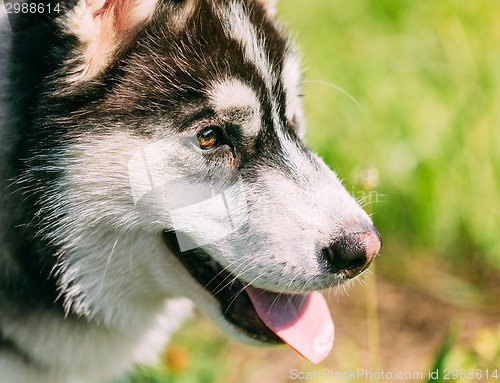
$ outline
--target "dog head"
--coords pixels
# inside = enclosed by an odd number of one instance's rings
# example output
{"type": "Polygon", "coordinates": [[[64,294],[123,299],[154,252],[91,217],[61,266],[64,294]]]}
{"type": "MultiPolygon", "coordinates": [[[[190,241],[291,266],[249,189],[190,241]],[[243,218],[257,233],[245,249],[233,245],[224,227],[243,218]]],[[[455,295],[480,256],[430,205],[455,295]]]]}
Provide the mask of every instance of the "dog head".
{"type": "Polygon", "coordinates": [[[300,97],[300,57],[273,18],[273,5],[254,0],[81,1],[57,22],[63,33],[58,51],[60,60],[45,81],[39,109],[38,129],[51,143],[42,160],[27,171],[26,181],[45,185],[37,188],[38,216],[39,234],[57,248],[59,285],[67,310],[113,322],[125,310],[135,311],[169,296],[186,296],[202,307],[223,328],[245,342],[273,342],[277,339],[257,314],[245,289],[262,292],[290,297],[335,286],[365,271],[380,249],[380,239],[368,216],[347,192],[335,174],[303,141],[305,130],[300,97]]]}

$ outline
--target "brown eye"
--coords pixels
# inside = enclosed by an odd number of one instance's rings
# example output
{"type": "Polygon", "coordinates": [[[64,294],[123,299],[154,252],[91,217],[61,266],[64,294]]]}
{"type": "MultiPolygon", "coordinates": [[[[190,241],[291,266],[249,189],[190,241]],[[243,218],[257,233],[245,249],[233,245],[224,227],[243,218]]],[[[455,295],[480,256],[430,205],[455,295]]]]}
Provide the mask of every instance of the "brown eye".
{"type": "Polygon", "coordinates": [[[220,138],[220,132],[218,128],[214,127],[209,127],[204,129],[197,134],[198,143],[201,149],[206,150],[212,149],[219,144],[220,138]]]}

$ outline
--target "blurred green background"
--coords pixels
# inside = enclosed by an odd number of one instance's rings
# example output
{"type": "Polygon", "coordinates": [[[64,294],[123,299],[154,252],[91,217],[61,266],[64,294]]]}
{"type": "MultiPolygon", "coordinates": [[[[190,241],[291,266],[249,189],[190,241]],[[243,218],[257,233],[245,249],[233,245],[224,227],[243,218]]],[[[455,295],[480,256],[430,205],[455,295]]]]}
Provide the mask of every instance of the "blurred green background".
{"type": "MultiPolygon", "coordinates": [[[[428,369],[490,369],[500,368],[500,197],[500,2],[496,0],[280,0],[279,15],[302,50],[305,71],[304,100],[308,124],[308,142],[343,179],[348,189],[363,200],[384,240],[384,246],[372,275],[348,290],[348,294],[331,292],[329,296],[337,332],[336,344],[331,356],[317,367],[302,360],[289,349],[253,349],[231,341],[204,318],[193,320],[176,337],[165,353],[162,365],[155,369],[142,369],[129,378],[134,382],[228,383],[232,382],[265,383],[347,381],[331,379],[291,379],[290,369],[305,371],[365,369],[399,372],[423,371],[424,377],[406,381],[429,381],[428,369]]],[[[485,381],[486,376],[458,375],[454,382],[485,381]]]]}

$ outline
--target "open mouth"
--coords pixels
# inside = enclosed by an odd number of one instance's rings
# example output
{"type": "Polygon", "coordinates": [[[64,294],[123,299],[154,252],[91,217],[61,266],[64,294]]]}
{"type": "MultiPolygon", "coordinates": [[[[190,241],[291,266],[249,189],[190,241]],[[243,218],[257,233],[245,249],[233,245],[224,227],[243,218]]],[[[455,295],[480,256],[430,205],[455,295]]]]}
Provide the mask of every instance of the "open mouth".
{"type": "Polygon", "coordinates": [[[279,344],[285,342],[308,360],[317,363],[326,357],[333,346],[334,330],[328,307],[323,297],[317,292],[306,294],[277,293],[256,288],[242,281],[226,270],[201,248],[181,252],[178,240],[179,233],[166,230],[163,234],[164,240],[168,247],[177,257],[191,275],[201,286],[215,297],[221,306],[221,310],[227,321],[238,327],[248,336],[259,341],[271,344],[279,344]]]}
{"type": "Polygon", "coordinates": [[[283,343],[283,341],[265,325],[257,313],[241,281],[228,272],[211,257],[205,253],[202,249],[198,248],[184,252],[180,252],[177,238],[175,232],[164,232],[164,239],[168,247],[178,258],[187,270],[200,284],[203,288],[211,293],[217,300],[220,303],[222,312],[228,321],[241,329],[249,336],[260,341],[268,343],[283,343]]]}

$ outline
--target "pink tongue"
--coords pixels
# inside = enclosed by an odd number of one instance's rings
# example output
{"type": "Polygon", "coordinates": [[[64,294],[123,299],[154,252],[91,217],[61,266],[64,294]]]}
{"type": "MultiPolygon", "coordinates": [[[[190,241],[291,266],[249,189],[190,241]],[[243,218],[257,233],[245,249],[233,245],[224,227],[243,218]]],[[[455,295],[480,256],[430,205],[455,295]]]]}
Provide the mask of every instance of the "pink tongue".
{"type": "Polygon", "coordinates": [[[334,338],[334,327],[326,301],[318,291],[305,295],[278,294],[258,289],[247,284],[246,289],[256,311],[264,323],[280,338],[305,358],[314,363],[318,363],[324,359],[332,349],[334,338]]]}

